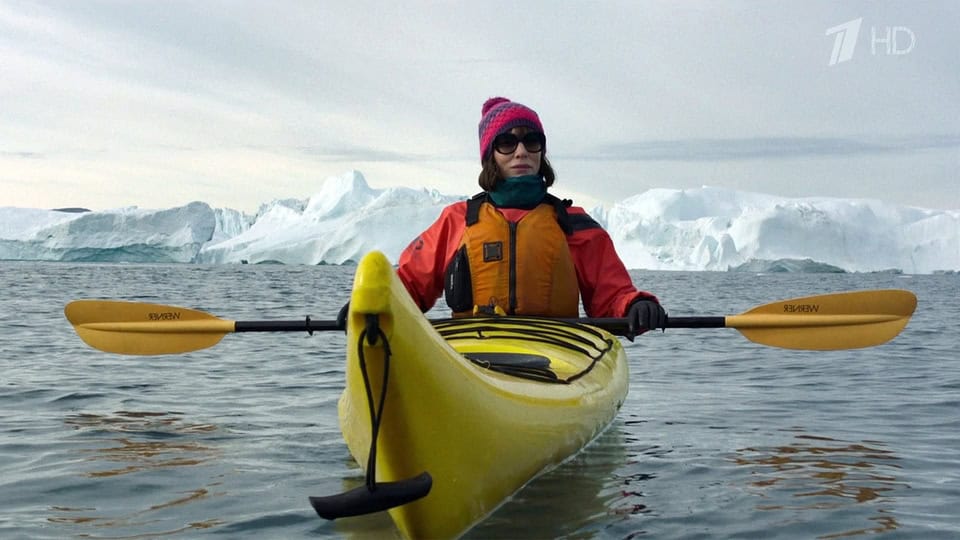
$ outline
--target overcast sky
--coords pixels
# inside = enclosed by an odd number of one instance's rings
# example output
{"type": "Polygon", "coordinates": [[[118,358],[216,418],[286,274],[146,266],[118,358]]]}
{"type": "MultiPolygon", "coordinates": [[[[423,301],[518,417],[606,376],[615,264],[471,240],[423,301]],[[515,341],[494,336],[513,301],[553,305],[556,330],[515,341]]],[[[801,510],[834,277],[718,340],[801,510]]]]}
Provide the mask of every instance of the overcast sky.
{"type": "Polygon", "coordinates": [[[359,169],[375,189],[395,185],[436,188],[447,194],[475,194],[479,169],[477,125],[483,100],[501,94],[537,110],[546,129],[548,154],[559,176],[554,191],[585,206],[609,204],[651,188],[690,188],[709,185],[782,195],[872,198],[930,208],[960,209],[960,3],[953,0],[912,2],[764,1],[743,2],[561,1],[377,2],[355,1],[81,1],[35,2],[0,0],[0,206],[113,208],[118,206],[171,207],[195,200],[250,211],[273,199],[311,196],[328,176],[359,169]],[[855,40],[850,24],[844,33],[827,31],[862,18],[855,40]]]}

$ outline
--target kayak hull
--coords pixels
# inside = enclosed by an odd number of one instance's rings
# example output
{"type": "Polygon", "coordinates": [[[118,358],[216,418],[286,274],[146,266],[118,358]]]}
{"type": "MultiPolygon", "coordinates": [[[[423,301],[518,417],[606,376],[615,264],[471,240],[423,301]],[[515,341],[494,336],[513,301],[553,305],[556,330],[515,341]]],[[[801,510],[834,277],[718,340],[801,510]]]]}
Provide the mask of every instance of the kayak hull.
{"type": "Polygon", "coordinates": [[[406,291],[386,257],[374,251],[361,260],[355,279],[347,325],[346,386],[338,405],[341,430],[352,455],[363,468],[368,468],[374,416],[380,411],[374,467],[377,482],[394,482],[429,472],[433,485],[426,497],[388,510],[399,531],[408,538],[449,538],[458,536],[490,513],[533,478],[575,454],[600,433],[613,419],[626,396],[628,378],[626,357],[618,340],[604,331],[590,327],[535,318],[490,318],[452,320],[435,326],[423,316],[406,291]],[[497,370],[499,360],[506,360],[505,369],[497,370]],[[521,367],[511,364],[519,358],[521,367]]]}

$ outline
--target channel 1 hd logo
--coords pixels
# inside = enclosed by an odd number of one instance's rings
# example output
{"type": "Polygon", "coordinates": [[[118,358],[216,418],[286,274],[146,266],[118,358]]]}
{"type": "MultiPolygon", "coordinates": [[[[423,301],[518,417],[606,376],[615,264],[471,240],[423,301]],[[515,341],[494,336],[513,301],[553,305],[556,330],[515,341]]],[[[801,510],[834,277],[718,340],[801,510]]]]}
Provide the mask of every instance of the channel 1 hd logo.
{"type": "MultiPolygon", "coordinates": [[[[916,44],[916,37],[912,30],[903,26],[870,26],[870,35],[871,54],[875,56],[879,54],[890,56],[906,55],[912,51],[916,44]]],[[[825,35],[829,36],[835,35],[833,47],[828,66],[832,66],[849,61],[853,58],[860,34],[863,18],[861,17],[827,29],[825,35]]]]}

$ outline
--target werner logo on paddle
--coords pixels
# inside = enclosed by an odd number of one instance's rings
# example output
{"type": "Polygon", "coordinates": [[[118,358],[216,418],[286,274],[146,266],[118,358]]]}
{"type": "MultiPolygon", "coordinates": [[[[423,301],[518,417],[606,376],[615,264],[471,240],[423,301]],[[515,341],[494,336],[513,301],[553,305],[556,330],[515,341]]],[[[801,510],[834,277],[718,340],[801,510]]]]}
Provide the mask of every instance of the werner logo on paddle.
{"type": "Polygon", "coordinates": [[[155,321],[162,321],[181,320],[181,312],[152,312],[148,314],[148,320],[155,321]]]}
{"type": "Polygon", "coordinates": [[[784,312],[791,313],[815,313],[819,312],[820,308],[820,304],[786,304],[783,306],[784,312]]]}

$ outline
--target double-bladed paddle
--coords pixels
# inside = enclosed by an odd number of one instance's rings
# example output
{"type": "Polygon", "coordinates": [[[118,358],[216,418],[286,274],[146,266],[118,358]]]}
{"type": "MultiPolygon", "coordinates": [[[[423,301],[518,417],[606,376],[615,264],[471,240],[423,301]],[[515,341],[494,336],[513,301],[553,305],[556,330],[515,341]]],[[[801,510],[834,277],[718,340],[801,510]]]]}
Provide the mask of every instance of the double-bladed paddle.
{"type": "MultiPolygon", "coordinates": [[[[735,328],[751,341],[765,345],[793,349],[816,350],[832,350],[868,347],[885,343],[898,335],[908,322],[916,307],[916,295],[906,290],[865,290],[804,297],[764,304],[737,315],[708,317],[669,317],[666,328],[735,328]]],[[[274,332],[342,330],[335,321],[315,321],[310,319],[287,321],[230,321],[198,310],[158,304],[107,300],[79,300],[68,303],[64,313],[85,343],[105,352],[136,355],[176,354],[207,348],[216,344],[229,332],[274,332]]],[[[615,335],[624,335],[627,331],[627,320],[622,318],[580,318],[567,320],[601,328],[615,335]]]]}

